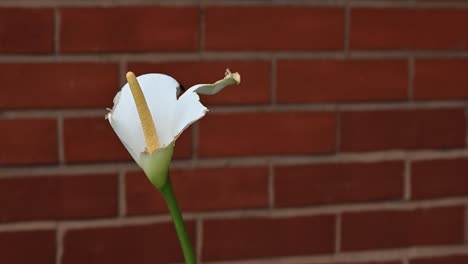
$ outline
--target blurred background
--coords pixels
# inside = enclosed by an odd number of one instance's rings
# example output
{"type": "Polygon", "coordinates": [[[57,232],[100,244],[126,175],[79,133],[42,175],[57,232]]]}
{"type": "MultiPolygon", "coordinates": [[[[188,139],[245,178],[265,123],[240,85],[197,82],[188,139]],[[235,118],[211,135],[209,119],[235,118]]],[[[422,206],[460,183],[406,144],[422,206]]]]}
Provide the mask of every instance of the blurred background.
{"type": "Polygon", "coordinates": [[[66,0],[1,0],[0,5],[0,264],[51,263],[57,264],[182,263],[183,259],[173,227],[163,200],[132,160],[104,118],[115,94],[123,86],[125,72],[132,69],[137,75],[153,72],[169,74],[187,88],[196,83],[211,83],[223,77],[226,68],[242,74],[242,85],[228,88],[218,95],[201,99],[211,109],[206,118],[186,131],[177,142],[171,175],[200,263],[365,264],[468,264],[468,153],[467,144],[468,74],[468,1],[345,1],[285,1],[192,1],[108,0],[104,1],[66,0]]]}

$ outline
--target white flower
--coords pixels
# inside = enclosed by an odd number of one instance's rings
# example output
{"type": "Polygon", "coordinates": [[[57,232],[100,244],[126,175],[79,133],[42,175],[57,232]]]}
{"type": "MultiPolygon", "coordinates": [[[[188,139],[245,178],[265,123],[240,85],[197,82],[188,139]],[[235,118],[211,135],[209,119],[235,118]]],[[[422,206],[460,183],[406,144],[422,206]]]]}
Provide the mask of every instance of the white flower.
{"type": "Polygon", "coordinates": [[[215,94],[227,86],[240,83],[240,75],[227,70],[224,79],[212,84],[199,84],[190,88],[177,99],[177,92],[180,84],[172,77],[162,74],[147,74],[137,77],[131,72],[127,73],[128,82],[115,97],[113,109],[106,116],[115,132],[135,161],[144,171],[155,187],[161,188],[166,182],[173,151],[176,140],[187,127],[205,115],[208,109],[200,103],[200,99],[197,93],[202,94],[215,94]]]}

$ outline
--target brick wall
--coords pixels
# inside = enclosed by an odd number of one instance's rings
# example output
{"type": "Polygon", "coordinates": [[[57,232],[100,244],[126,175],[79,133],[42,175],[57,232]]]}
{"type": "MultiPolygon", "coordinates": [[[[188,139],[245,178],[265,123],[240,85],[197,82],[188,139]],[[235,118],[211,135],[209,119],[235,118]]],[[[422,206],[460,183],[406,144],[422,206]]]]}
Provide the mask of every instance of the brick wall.
{"type": "Polygon", "coordinates": [[[162,72],[174,76],[185,86],[217,80],[227,67],[242,74],[242,84],[215,96],[202,98],[211,110],[207,117],[184,133],[178,141],[172,169],[174,185],[201,263],[380,264],[468,264],[468,158],[467,140],[468,80],[468,1],[319,1],[157,1],[1,0],[0,11],[0,263],[53,263],[57,264],[98,263],[179,263],[183,261],[173,227],[162,199],[133,162],[103,117],[123,82],[124,73],[130,69],[137,73],[162,72]]]}

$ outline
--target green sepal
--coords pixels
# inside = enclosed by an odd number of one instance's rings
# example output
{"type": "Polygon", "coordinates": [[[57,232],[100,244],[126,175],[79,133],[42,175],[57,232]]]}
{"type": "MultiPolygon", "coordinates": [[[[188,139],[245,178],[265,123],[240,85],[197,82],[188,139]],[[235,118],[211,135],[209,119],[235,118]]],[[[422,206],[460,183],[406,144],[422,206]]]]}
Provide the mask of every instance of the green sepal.
{"type": "Polygon", "coordinates": [[[146,175],[153,185],[160,190],[166,184],[169,173],[169,170],[174,148],[175,144],[173,140],[168,146],[159,149],[150,154],[145,153],[141,154],[141,166],[146,175]]]}

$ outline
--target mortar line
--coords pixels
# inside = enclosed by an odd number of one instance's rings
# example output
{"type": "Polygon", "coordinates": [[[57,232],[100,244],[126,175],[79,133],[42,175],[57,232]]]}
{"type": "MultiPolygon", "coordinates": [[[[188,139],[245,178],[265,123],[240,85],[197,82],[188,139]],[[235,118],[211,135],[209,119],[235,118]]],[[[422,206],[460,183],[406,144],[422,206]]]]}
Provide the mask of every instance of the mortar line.
{"type": "MultiPolygon", "coordinates": [[[[202,4],[206,6],[224,6],[228,7],[233,6],[269,6],[278,7],[286,5],[291,6],[318,7],[342,7],[349,1],[343,0],[336,0],[332,1],[326,0],[310,0],[306,1],[302,0],[278,1],[261,1],[263,0],[249,1],[221,0],[207,0],[203,1],[195,0],[139,0],[130,2],[127,0],[115,0],[101,3],[100,7],[141,6],[149,7],[172,6],[190,7],[202,4]]],[[[432,3],[409,1],[405,2],[384,0],[363,0],[361,1],[353,1],[352,5],[362,7],[402,7],[425,8],[448,7],[468,8],[468,4],[460,1],[441,1],[432,3]]],[[[0,3],[0,7],[90,7],[94,7],[97,5],[92,1],[74,1],[70,2],[57,0],[52,0],[40,1],[40,3],[36,0],[23,1],[11,0],[2,0],[0,3]]]]}
{"type": "Polygon", "coordinates": [[[126,206],[126,189],[125,174],[124,170],[120,170],[118,173],[117,178],[117,192],[118,198],[117,196],[118,206],[118,214],[119,218],[122,218],[126,216],[127,209],[126,206]]]}
{"type": "Polygon", "coordinates": [[[344,12],[344,48],[345,58],[349,59],[350,55],[350,42],[351,34],[350,30],[351,24],[351,10],[350,3],[346,3],[345,9],[344,12]]]}
{"type": "Polygon", "coordinates": [[[306,0],[308,1],[300,0],[273,1],[251,0],[247,1],[229,0],[203,0],[204,4],[207,6],[222,6],[226,7],[239,6],[258,6],[263,7],[268,6],[279,7],[287,5],[288,6],[294,6],[315,7],[342,7],[346,1],[342,0],[326,1],[328,0],[306,0]]]}
{"type": "Polygon", "coordinates": [[[270,102],[273,106],[277,104],[277,59],[278,58],[274,57],[271,59],[270,72],[271,70],[270,77],[270,102]]]}
{"type": "Polygon", "coordinates": [[[268,166],[268,174],[267,183],[268,203],[268,207],[271,211],[272,210],[275,208],[275,182],[274,184],[275,177],[275,173],[273,164],[270,161],[270,164],[268,166]]]}
{"type": "Polygon", "coordinates": [[[66,160],[65,159],[65,153],[64,130],[64,120],[63,116],[59,114],[57,117],[57,138],[58,156],[58,160],[59,166],[64,165],[66,160]]]}
{"type": "MultiPolygon", "coordinates": [[[[422,200],[412,201],[405,203],[396,203],[392,201],[365,203],[341,204],[324,205],[318,206],[311,205],[307,207],[289,208],[279,208],[273,211],[267,208],[247,210],[243,209],[224,211],[212,211],[190,212],[184,214],[185,221],[195,220],[199,218],[206,220],[216,220],[256,218],[257,217],[261,218],[282,219],[292,217],[303,217],[327,215],[333,215],[345,213],[377,212],[404,211],[411,211],[423,209],[442,208],[450,208],[455,207],[465,209],[468,202],[468,197],[461,198],[448,198],[436,200],[422,200]]],[[[171,216],[167,214],[157,214],[155,215],[142,215],[128,216],[124,218],[117,218],[113,216],[90,219],[67,219],[60,222],[62,227],[68,229],[81,229],[101,227],[115,227],[141,225],[160,223],[171,223],[171,216]]],[[[41,225],[46,227],[57,222],[53,219],[48,221],[26,222],[0,223],[0,230],[13,230],[17,231],[25,229],[31,230],[31,226],[41,225]]]]}
{"type": "Polygon", "coordinates": [[[69,164],[65,163],[64,165],[32,166],[28,167],[21,166],[17,167],[8,167],[0,168],[0,178],[8,178],[13,177],[17,178],[22,177],[40,177],[45,175],[52,176],[61,176],[65,177],[84,176],[90,174],[98,176],[99,175],[104,175],[112,173],[117,175],[119,169],[124,168],[132,170],[137,170],[136,164],[130,163],[112,163],[93,164],[77,165],[69,164]]]}
{"type": "Polygon", "coordinates": [[[56,6],[54,9],[54,29],[53,27],[54,32],[53,39],[53,43],[54,47],[53,48],[55,57],[59,56],[60,50],[60,33],[61,21],[60,12],[58,8],[56,6]]]}
{"type": "MultiPolygon", "coordinates": [[[[190,52],[158,52],[136,53],[88,53],[66,54],[60,53],[58,56],[54,54],[40,55],[36,55],[32,56],[19,54],[0,54],[0,62],[9,63],[7,62],[16,63],[65,62],[117,62],[121,60],[156,63],[161,62],[194,61],[198,61],[202,58],[207,61],[242,60],[269,60],[273,57],[280,59],[294,59],[299,60],[322,59],[346,59],[346,54],[342,51],[281,51],[273,53],[268,51],[238,51],[234,52],[228,51],[203,51],[200,55],[200,51],[190,52]]],[[[436,51],[432,52],[424,51],[370,50],[366,51],[355,51],[349,50],[349,59],[392,59],[406,59],[410,56],[417,58],[453,58],[468,59],[468,51],[436,51]]]]}
{"type": "MultiPolygon", "coordinates": [[[[265,112],[293,112],[297,111],[326,112],[347,111],[358,111],[367,110],[371,111],[390,110],[438,109],[458,108],[467,109],[468,100],[458,100],[456,101],[420,101],[388,102],[367,102],[363,103],[359,102],[345,103],[321,103],[295,104],[258,105],[248,105],[238,106],[232,105],[214,106],[209,109],[212,114],[223,113],[243,113],[255,112],[260,113],[265,112]]],[[[13,118],[33,118],[56,117],[61,115],[65,118],[72,117],[103,117],[107,112],[104,108],[88,109],[61,109],[51,110],[37,109],[17,110],[13,109],[9,110],[1,110],[0,117],[13,118]]]]}
{"type": "Polygon", "coordinates": [[[57,226],[57,222],[49,221],[47,222],[24,222],[20,223],[16,222],[12,222],[0,223],[0,232],[13,232],[32,231],[39,231],[37,230],[46,231],[56,231],[57,226]]]}
{"type": "Polygon", "coordinates": [[[281,262],[276,262],[279,260],[275,257],[256,259],[248,259],[210,262],[210,264],[265,264],[278,263],[299,264],[322,264],[345,263],[353,264],[356,263],[376,263],[397,261],[402,264],[402,260],[409,256],[418,257],[426,257],[447,256],[455,254],[463,254],[468,248],[466,245],[457,245],[455,246],[418,246],[409,248],[393,249],[380,249],[369,251],[365,251],[345,252],[337,254],[321,254],[305,256],[287,256],[281,257],[281,262]]]}
{"type": "Polygon", "coordinates": [[[129,69],[128,68],[127,61],[124,59],[120,59],[118,63],[118,72],[119,76],[118,76],[120,87],[123,87],[126,82],[126,74],[127,70],[131,70],[129,69]]]}
{"type": "Polygon", "coordinates": [[[335,153],[338,154],[341,150],[341,111],[338,109],[337,108],[335,120],[336,124],[335,131],[335,153]]]}
{"type": "Polygon", "coordinates": [[[57,223],[55,237],[56,248],[55,257],[55,263],[57,264],[61,264],[64,250],[64,244],[63,246],[64,240],[65,232],[62,227],[60,223],[61,222],[57,223]]]}
{"type": "MultiPolygon", "coordinates": [[[[437,150],[397,150],[347,153],[306,155],[284,156],[279,155],[267,156],[251,156],[219,158],[204,158],[196,160],[173,160],[171,164],[172,169],[179,170],[196,168],[215,168],[224,167],[228,168],[243,167],[267,167],[271,163],[275,166],[290,166],[320,164],[351,163],[368,163],[388,161],[395,161],[404,162],[405,158],[411,161],[441,159],[468,158],[468,148],[447,150],[443,149],[437,150]]],[[[50,165],[33,165],[29,167],[19,166],[4,167],[0,168],[0,178],[19,177],[29,177],[40,176],[45,174],[52,175],[69,176],[92,174],[100,174],[117,173],[121,169],[129,171],[137,171],[138,167],[132,162],[126,162],[103,163],[93,164],[65,164],[64,166],[50,165]]]]}
{"type": "Polygon", "coordinates": [[[199,217],[196,221],[196,252],[197,263],[200,264],[202,263],[202,258],[203,240],[203,220],[200,218],[199,217]]]}
{"type": "Polygon", "coordinates": [[[468,149],[468,100],[465,104],[465,118],[466,122],[465,127],[466,138],[465,143],[465,145],[468,149]]]}
{"type": "Polygon", "coordinates": [[[366,51],[351,51],[351,58],[357,58],[368,59],[377,58],[375,59],[386,58],[405,59],[411,56],[418,58],[465,58],[466,60],[467,55],[465,51],[460,52],[456,51],[440,51],[442,52],[436,51],[432,52],[422,51],[400,51],[392,50],[388,51],[384,50],[370,50],[366,51]]]}
{"type": "MultiPolygon", "coordinates": [[[[263,1],[259,0],[253,1],[220,0],[219,0],[205,0],[203,5],[212,6],[224,6],[228,7],[233,6],[266,6],[266,5],[275,7],[284,6],[317,7],[342,7],[350,1],[344,0],[336,0],[332,1],[322,0],[310,0],[306,1],[300,0],[278,1],[270,2],[272,1],[263,1]]],[[[419,2],[412,0],[405,2],[401,1],[383,0],[364,0],[360,1],[355,1],[351,2],[356,6],[369,7],[406,7],[423,8],[446,7],[468,7],[466,3],[454,1],[441,1],[433,3],[419,2]]]]}
{"type": "Polygon", "coordinates": [[[206,23],[205,19],[206,19],[205,11],[206,11],[203,5],[200,2],[199,11],[199,20],[200,18],[199,25],[199,44],[198,42],[199,48],[199,52],[202,52],[205,48],[205,35],[206,23]]]}
{"type": "Polygon", "coordinates": [[[415,68],[415,58],[412,56],[411,55],[408,59],[408,99],[409,101],[413,101],[414,99],[414,86],[415,68]]]}
{"type": "Polygon", "coordinates": [[[199,137],[199,123],[197,122],[191,126],[191,152],[191,160],[195,162],[198,160],[198,155],[199,137]]]}
{"type": "Polygon", "coordinates": [[[368,7],[373,8],[373,7],[377,8],[381,7],[394,8],[407,8],[424,9],[429,8],[427,9],[444,8],[459,8],[461,9],[468,8],[468,4],[463,2],[451,1],[445,1],[441,0],[440,2],[435,1],[431,3],[411,0],[406,2],[401,1],[381,0],[383,1],[367,0],[362,0],[360,1],[355,1],[351,2],[352,5],[358,7],[368,7]]]}
{"type": "Polygon", "coordinates": [[[32,110],[17,110],[11,109],[13,110],[4,110],[0,111],[0,117],[15,118],[42,118],[47,117],[54,118],[63,117],[61,118],[80,117],[103,117],[106,113],[106,109],[96,109],[74,110],[68,110],[64,109],[50,110],[38,109],[32,110]]]}
{"type": "Polygon", "coordinates": [[[38,8],[57,7],[74,7],[78,8],[83,7],[89,7],[93,8],[97,6],[104,8],[121,7],[141,6],[148,7],[170,7],[174,6],[187,7],[191,7],[197,5],[199,1],[197,0],[134,0],[136,1],[121,0],[103,1],[97,5],[95,1],[79,1],[81,0],[74,1],[52,0],[45,0],[41,1],[33,0],[24,0],[20,1],[16,0],[2,0],[0,3],[0,7],[28,7],[33,8],[40,7],[38,8]]]}
{"type": "Polygon", "coordinates": [[[337,213],[336,215],[335,222],[335,254],[340,253],[341,251],[341,231],[342,215],[341,213],[337,213]]]}
{"type": "Polygon", "coordinates": [[[314,103],[312,102],[308,104],[282,104],[272,105],[250,106],[214,106],[210,108],[210,111],[216,113],[226,113],[249,112],[272,112],[276,111],[280,112],[295,111],[312,111],[335,112],[338,110],[343,111],[352,111],[373,110],[377,111],[382,110],[403,110],[426,109],[431,109],[435,108],[439,109],[446,108],[465,108],[465,103],[464,99],[459,101],[449,101],[451,102],[443,101],[431,101],[427,102],[423,101],[419,102],[409,102],[405,101],[401,102],[359,103],[343,103],[339,104],[329,103],[314,103]]]}
{"type": "Polygon", "coordinates": [[[467,243],[468,245],[468,202],[467,205],[465,207],[465,224],[464,228],[465,234],[465,243],[467,243]]]}
{"type": "Polygon", "coordinates": [[[406,157],[404,161],[404,165],[403,184],[404,184],[403,188],[403,199],[407,201],[409,201],[412,199],[411,194],[411,187],[412,189],[411,182],[412,166],[411,161],[407,158],[406,157]]]}

